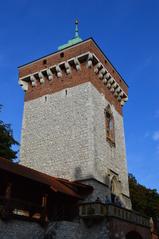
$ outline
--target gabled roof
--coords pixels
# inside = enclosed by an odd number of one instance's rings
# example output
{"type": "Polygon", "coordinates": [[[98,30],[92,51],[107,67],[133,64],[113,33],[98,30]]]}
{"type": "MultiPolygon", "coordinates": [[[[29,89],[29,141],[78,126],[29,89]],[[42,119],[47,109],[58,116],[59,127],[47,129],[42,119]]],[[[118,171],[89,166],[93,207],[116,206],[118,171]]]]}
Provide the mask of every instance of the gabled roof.
{"type": "Polygon", "coordinates": [[[83,198],[83,195],[91,193],[93,190],[93,188],[91,186],[85,185],[81,183],[71,182],[67,180],[54,177],[48,175],[32,169],[16,163],[14,163],[6,159],[0,157],[0,169],[5,170],[3,171],[9,172],[34,181],[38,182],[47,186],[55,192],[58,192],[69,195],[69,196],[81,199],[83,198]]]}

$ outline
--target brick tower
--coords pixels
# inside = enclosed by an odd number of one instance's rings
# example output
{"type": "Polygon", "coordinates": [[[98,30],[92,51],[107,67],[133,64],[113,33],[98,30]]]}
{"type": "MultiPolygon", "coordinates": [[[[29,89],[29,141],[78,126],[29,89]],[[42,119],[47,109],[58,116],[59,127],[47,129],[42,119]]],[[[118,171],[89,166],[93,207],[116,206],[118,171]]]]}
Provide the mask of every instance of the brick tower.
{"type": "Polygon", "coordinates": [[[95,188],[94,193],[91,197],[95,199],[98,195],[102,201],[107,200],[113,200],[114,196],[117,196],[121,203],[127,208],[131,208],[129,193],[125,148],[122,108],[128,97],[128,86],[92,38],[82,41],[78,34],[77,21],[76,26],[75,37],[66,44],[59,47],[58,51],[19,67],[19,83],[25,92],[25,97],[21,144],[20,156],[21,164],[53,176],[59,177],[71,180],[80,180],[88,184],[92,184],[95,188]]]}

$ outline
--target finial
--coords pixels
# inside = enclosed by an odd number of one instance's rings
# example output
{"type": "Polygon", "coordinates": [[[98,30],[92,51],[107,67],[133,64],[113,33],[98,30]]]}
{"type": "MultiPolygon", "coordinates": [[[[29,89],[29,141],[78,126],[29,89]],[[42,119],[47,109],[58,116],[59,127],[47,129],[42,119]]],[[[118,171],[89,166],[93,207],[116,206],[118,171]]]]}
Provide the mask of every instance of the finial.
{"type": "Polygon", "coordinates": [[[75,22],[75,33],[74,37],[65,44],[58,47],[58,50],[66,49],[65,48],[76,44],[80,42],[82,42],[82,40],[79,35],[78,26],[78,19],[76,19],[75,22]]]}
{"type": "Polygon", "coordinates": [[[79,24],[78,19],[76,19],[75,22],[75,38],[79,37],[78,28],[78,22],[79,24]]]}

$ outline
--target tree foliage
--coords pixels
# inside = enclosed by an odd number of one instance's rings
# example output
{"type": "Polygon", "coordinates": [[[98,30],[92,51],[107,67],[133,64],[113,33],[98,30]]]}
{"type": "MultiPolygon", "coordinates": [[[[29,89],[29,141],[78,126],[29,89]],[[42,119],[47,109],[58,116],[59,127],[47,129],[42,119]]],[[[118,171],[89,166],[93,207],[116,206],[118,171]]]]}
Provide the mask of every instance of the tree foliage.
{"type": "MultiPolygon", "coordinates": [[[[17,158],[17,151],[14,151],[12,148],[13,145],[19,145],[19,143],[15,140],[13,136],[13,132],[10,125],[5,123],[1,120],[0,121],[0,157],[10,160],[13,160],[17,158]]],[[[2,106],[0,104],[0,113],[1,111],[2,106]]]]}
{"type": "Polygon", "coordinates": [[[159,194],[156,189],[149,189],[142,185],[138,183],[135,177],[131,174],[129,174],[129,179],[130,195],[133,209],[137,211],[150,217],[157,218],[159,217],[159,194]]]}

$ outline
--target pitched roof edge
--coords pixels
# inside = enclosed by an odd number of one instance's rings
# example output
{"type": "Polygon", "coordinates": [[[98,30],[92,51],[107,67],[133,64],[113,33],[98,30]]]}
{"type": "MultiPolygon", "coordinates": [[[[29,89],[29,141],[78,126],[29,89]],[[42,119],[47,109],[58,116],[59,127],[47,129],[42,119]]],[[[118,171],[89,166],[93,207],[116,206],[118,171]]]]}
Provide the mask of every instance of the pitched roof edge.
{"type": "Polygon", "coordinates": [[[35,62],[43,59],[44,58],[49,57],[53,55],[57,54],[61,52],[63,52],[68,49],[71,48],[77,47],[76,46],[84,43],[90,40],[94,40],[91,38],[87,38],[89,39],[84,40],[81,42],[79,42],[71,46],[69,46],[63,49],[59,50],[56,51],[49,54],[43,56],[34,60],[19,66],[18,65],[18,69],[19,69],[35,62]]]}

